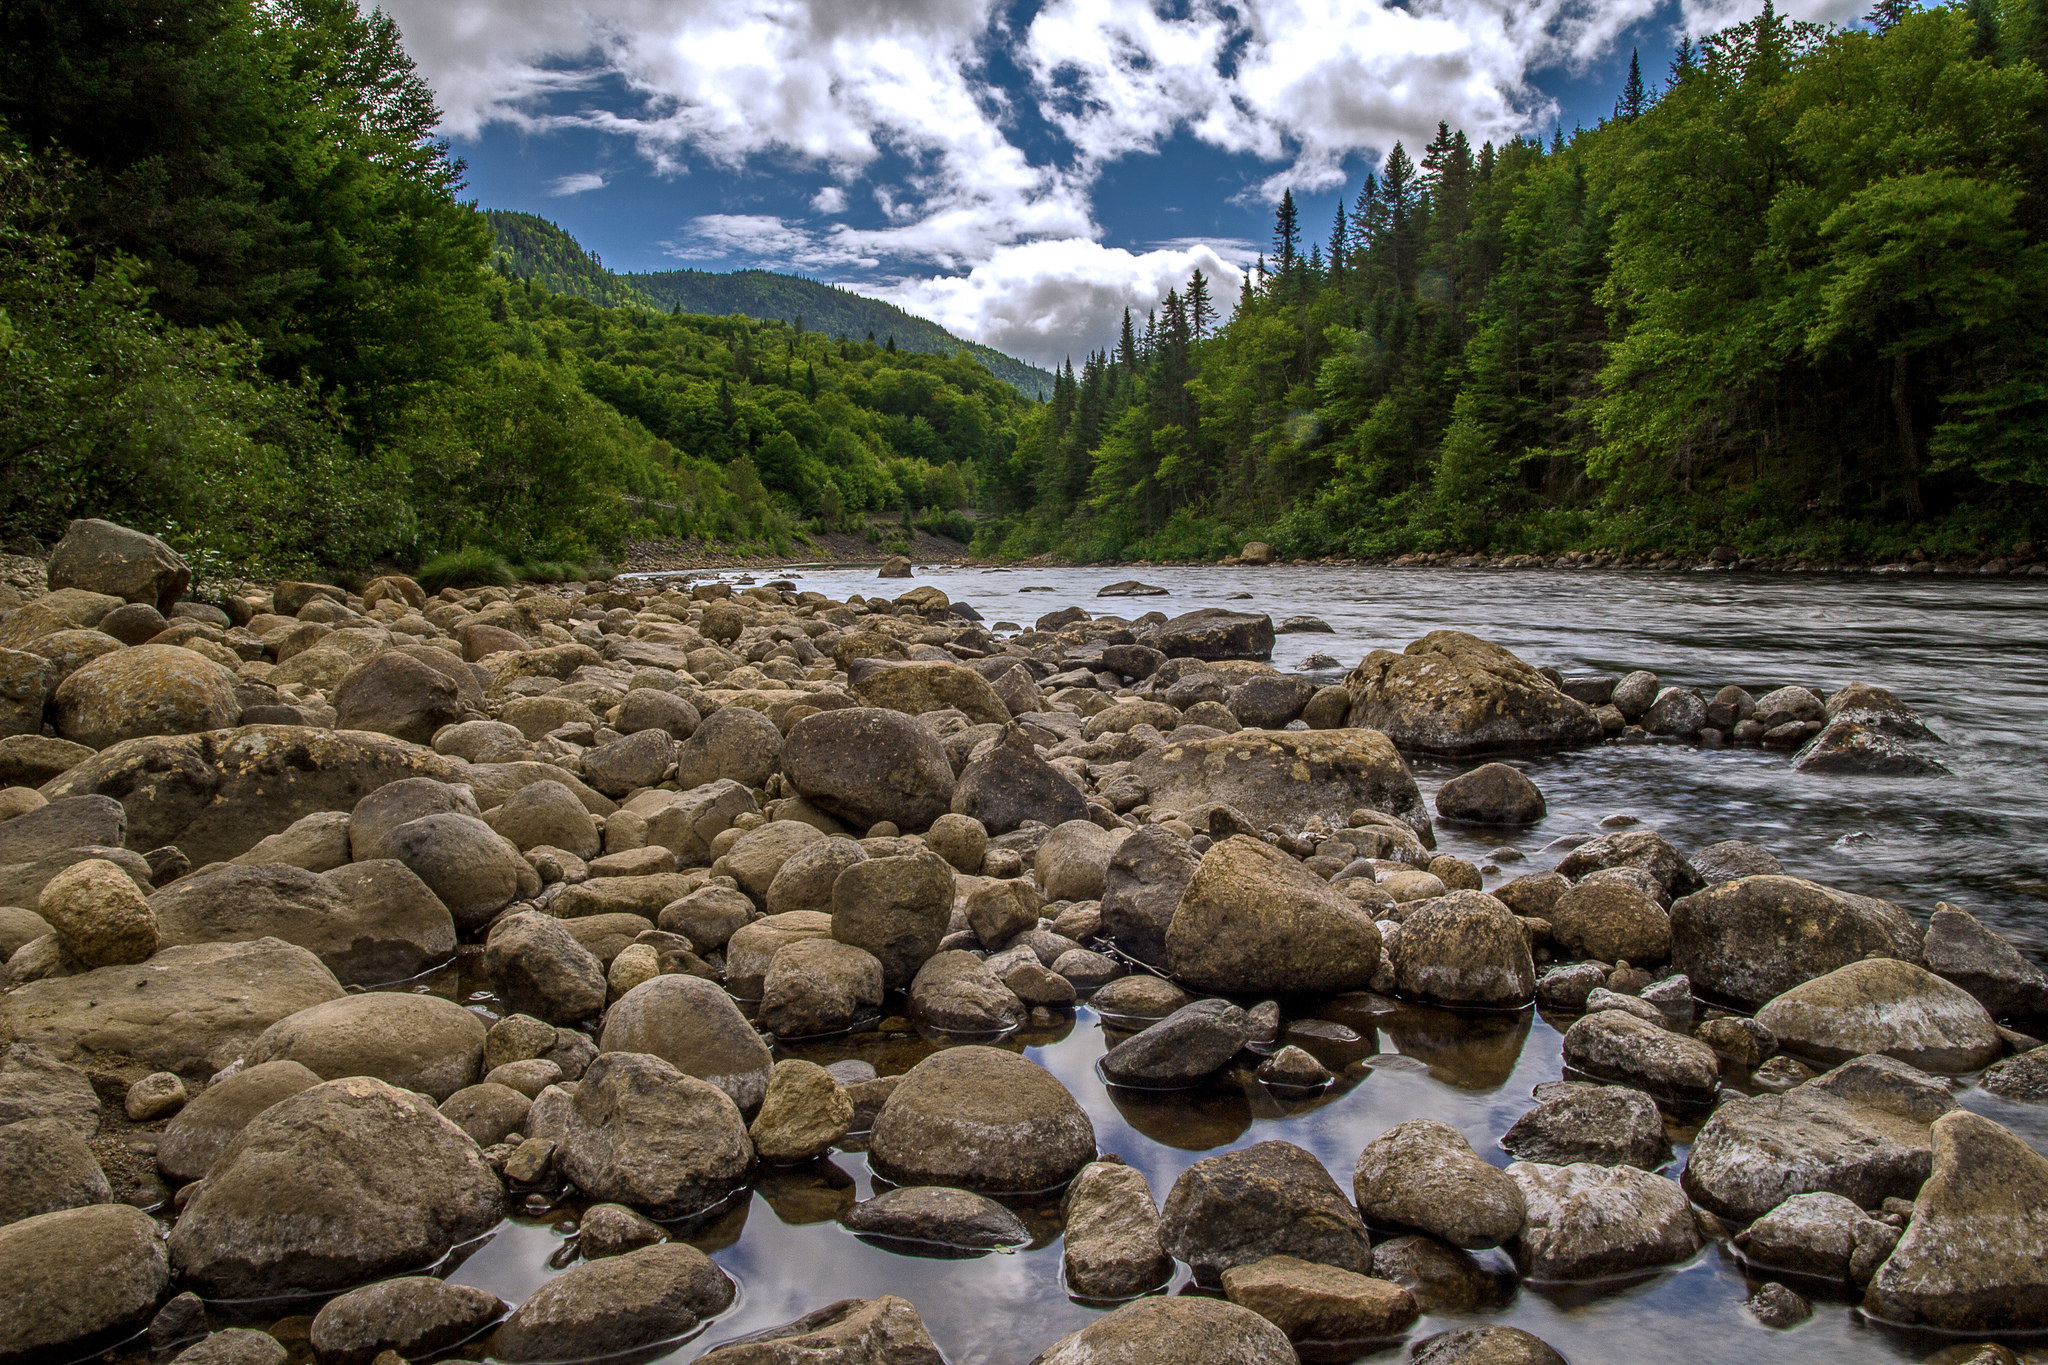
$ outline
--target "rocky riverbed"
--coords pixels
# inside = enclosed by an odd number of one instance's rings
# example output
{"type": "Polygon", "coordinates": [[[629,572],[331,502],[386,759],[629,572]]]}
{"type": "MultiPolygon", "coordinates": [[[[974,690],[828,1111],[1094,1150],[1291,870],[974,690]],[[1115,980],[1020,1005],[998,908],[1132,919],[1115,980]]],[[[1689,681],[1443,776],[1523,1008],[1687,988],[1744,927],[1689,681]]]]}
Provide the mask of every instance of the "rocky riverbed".
{"type": "Polygon", "coordinates": [[[194,603],[185,565],[149,536],[81,521],[0,622],[0,1360],[304,1361],[682,1359],[767,1363],[1460,1361],[2007,1359],[2048,1325],[2047,976],[1943,885],[1889,898],[1757,838],[1693,839],[1626,813],[1553,834],[1555,756],[1698,754],[1927,801],[1973,765],[1888,679],[1669,681],[1645,669],[1555,667],[1459,629],[1327,667],[1293,646],[1328,626],[1304,614],[1063,601],[1034,621],[995,621],[930,582],[871,580],[837,598],[799,582],[632,581],[435,595],[389,576],[355,594],[309,582],[194,603]]]}

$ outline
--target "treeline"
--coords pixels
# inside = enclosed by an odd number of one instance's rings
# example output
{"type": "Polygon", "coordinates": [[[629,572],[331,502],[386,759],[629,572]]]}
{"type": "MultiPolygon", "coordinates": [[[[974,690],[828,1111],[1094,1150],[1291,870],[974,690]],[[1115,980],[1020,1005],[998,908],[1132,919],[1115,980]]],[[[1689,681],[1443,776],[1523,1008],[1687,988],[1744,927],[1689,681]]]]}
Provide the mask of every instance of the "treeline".
{"type": "Polygon", "coordinates": [[[966,531],[957,514],[991,465],[1007,462],[1027,401],[968,359],[909,354],[737,318],[673,316],[637,305],[605,309],[494,269],[491,225],[459,198],[462,169],[432,132],[439,117],[389,18],[342,0],[12,0],[0,7],[0,540],[54,540],[71,516],[103,515],[160,532],[212,573],[420,562],[444,550],[483,549],[532,563],[613,555],[630,536],[669,534],[784,547],[809,530],[858,526],[879,509],[966,531]]]}
{"type": "Polygon", "coordinates": [[[1659,90],[1633,67],[1612,119],[1578,134],[1477,148],[1445,126],[1416,160],[1398,144],[1323,237],[1283,198],[1273,241],[1231,318],[1212,331],[1200,277],[1112,350],[1063,371],[1053,400],[1022,423],[1014,456],[988,484],[991,503],[978,548],[1010,556],[1052,549],[1082,558],[1213,556],[1260,537],[1292,556],[1410,551],[1702,550],[1725,542],[1757,554],[1880,556],[1915,546],[1946,554],[1999,551],[2048,531],[2048,156],[2043,139],[2048,28],[2039,0],[1978,0],[1923,11],[1885,0],[1865,30],[1835,30],[1764,15],[1680,51],[1659,90]]]}

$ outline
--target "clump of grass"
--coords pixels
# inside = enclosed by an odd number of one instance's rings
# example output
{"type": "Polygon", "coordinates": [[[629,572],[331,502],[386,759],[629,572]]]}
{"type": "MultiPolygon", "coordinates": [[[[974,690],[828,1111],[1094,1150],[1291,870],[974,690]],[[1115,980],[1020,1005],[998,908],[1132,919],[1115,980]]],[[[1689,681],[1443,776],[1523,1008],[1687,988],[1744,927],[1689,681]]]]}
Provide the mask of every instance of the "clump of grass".
{"type": "Polygon", "coordinates": [[[511,567],[503,557],[489,550],[471,547],[436,555],[421,566],[414,578],[427,593],[435,593],[450,587],[464,588],[490,586],[508,587],[518,581],[511,567]]]}
{"type": "Polygon", "coordinates": [[[553,560],[526,563],[515,567],[514,572],[521,582],[553,583],[608,580],[616,571],[611,565],[600,562],[583,563],[569,560],[553,560]]]}

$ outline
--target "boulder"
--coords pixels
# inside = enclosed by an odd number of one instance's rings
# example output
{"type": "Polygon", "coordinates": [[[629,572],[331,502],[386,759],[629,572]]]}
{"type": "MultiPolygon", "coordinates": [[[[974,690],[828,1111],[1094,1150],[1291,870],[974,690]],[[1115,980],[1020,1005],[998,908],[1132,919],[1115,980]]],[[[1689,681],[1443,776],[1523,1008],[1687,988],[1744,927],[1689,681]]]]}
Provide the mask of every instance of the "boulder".
{"type": "Polygon", "coordinates": [[[61,796],[0,822],[0,864],[20,864],[69,849],[91,846],[121,846],[126,830],[125,812],[119,801],[105,796],[61,796]]]}
{"type": "Polygon", "coordinates": [[[149,605],[167,615],[192,582],[190,566],[160,538],[106,520],[90,518],[71,521],[64,536],[52,550],[46,571],[50,590],[76,589],[149,605]]]}
{"type": "Polygon", "coordinates": [[[1005,1032],[1022,1024],[1028,1011],[1024,1002],[974,953],[963,951],[939,952],[921,965],[909,987],[909,1013],[914,1022],[942,1032],[979,1035],[1005,1032]]]}
{"type": "Polygon", "coordinates": [[[1984,1089],[2003,1098],[2036,1103],[2048,1102],[2048,1049],[2035,1048],[2001,1061],[1986,1069],[1979,1081],[1984,1089]]]}
{"type": "Polygon", "coordinates": [[[736,930],[727,944],[725,985],[728,992],[742,1000],[760,999],[766,976],[778,952],[789,943],[804,939],[826,939],[831,937],[832,923],[830,915],[806,911],[794,911],[763,917],[736,930]]]}
{"type": "Polygon", "coordinates": [[[1736,1237],[1744,1258],[1756,1266],[1846,1283],[1866,1284],[1874,1270],[1895,1247],[1901,1234],[1898,1228],[1865,1214],[1855,1203],[1837,1194],[1819,1192],[1793,1196],[1736,1237]]]}
{"type": "Polygon", "coordinates": [[[1932,972],[1959,986],[1976,998],[1995,1017],[2030,1021],[2048,1018],[2048,975],[1966,911],[1945,903],[1938,903],[1923,940],[1926,964],[1932,972]]]}
{"type": "Polygon", "coordinates": [[[529,885],[528,895],[539,890],[538,877],[511,843],[474,814],[445,813],[422,816],[391,829],[378,846],[382,856],[395,859],[412,871],[446,907],[461,930],[482,928],[519,895],[523,884],[529,885]]]}
{"type": "Polygon", "coordinates": [[[26,1041],[0,1046],[0,1124],[11,1124],[25,1120],[52,1122],[88,1142],[100,1128],[100,1104],[91,1080],[83,1071],[60,1062],[39,1047],[26,1041]]]}
{"type": "Polygon", "coordinates": [[[309,1338],[319,1365],[371,1365],[379,1354],[389,1351],[411,1360],[426,1357],[471,1339],[505,1312],[505,1304],[493,1294],[472,1286],[451,1284],[431,1276],[419,1275],[387,1280],[357,1288],[328,1301],[312,1319],[309,1338]]]}
{"type": "Polygon", "coordinates": [[[1187,1005],[1111,1048],[1099,1062],[1102,1074],[1111,1084],[1140,1089],[1167,1090],[1193,1087],[1225,1067],[1244,1046],[1250,1036],[1250,1024],[1244,1010],[1224,1000],[1202,1000],[1187,1005]]]}
{"type": "Polygon", "coordinates": [[[1068,1291],[1084,1299],[1111,1300],[1135,1297],[1160,1287],[1171,1278],[1175,1264],[1162,1244],[1158,1211],[1144,1173],[1120,1163],[1102,1161],[1088,1164],[1073,1180],[1063,1201],[1063,1272],[1068,1291]]]}
{"type": "Polygon", "coordinates": [[[336,711],[336,728],[386,734],[416,744],[428,744],[437,729],[460,720],[464,710],[456,681],[428,664],[395,650],[378,653],[353,668],[329,694],[329,701],[336,711]]]}
{"type": "Polygon", "coordinates": [[[36,1118],[0,1125],[0,1227],[57,1210],[114,1202],[106,1176],[84,1137],[61,1118],[36,1118]]]}
{"type": "Polygon", "coordinates": [[[450,958],[455,951],[455,925],[439,899],[405,865],[387,859],[348,865],[324,875],[283,864],[220,864],[179,879],[148,898],[164,944],[232,942],[272,936],[314,951],[343,984],[370,985],[412,978],[450,958]]]}
{"type": "Polygon", "coordinates": [[[1101,932],[1114,940],[1119,952],[1159,969],[1167,966],[1166,935],[1182,898],[1201,863],[1201,857],[1172,830],[1157,824],[1143,827],[1119,844],[1105,868],[1101,898],[1101,932]]]}
{"type": "Polygon", "coordinates": [[[1649,734],[1688,739],[1696,738],[1708,724],[1708,702],[1697,690],[1678,687],[1664,687],[1641,718],[1640,724],[1649,734]]]}
{"type": "Polygon", "coordinates": [[[392,857],[387,844],[390,835],[401,826],[428,816],[454,814],[475,817],[480,814],[472,787],[425,777],[407,777],[383,785],[355,802],[348,816],[349,857],[357,861],[392,857]]]}
{"type": "Polygon", "coordinates": [[[1916,963],[1923,959],[1922,934],[1906,910],[1890,902],[1844,892],[1799,878],[1766,875],[1741,877],[1674,900],[1671,910],[1673,968],[1687,976],[1698,993],[1753,1009],[1805,982],[1872,955],[1916,963]]]}
{"type": "Polygon", "coordinates": [[[1245,728],[1275,730],[1282,730],[1299,717],[1317,689],[1311,680],[1289,675],[1268,674],[1251,677],[1229,690],[1225,703],[1231,713],[1245,728]]]}
{"type": "Polygon", "coordinates": [[[208,1297],[244,1298],[327,1291],[434,1263],[454,1248],[491,1230],[503,1216],[503,1187],[472,1141],[454,1125],[392,1086],[363,1075],[321,1084],[279,1102],[252,1119],[222,1154],[171,1230],[168,1249],[181,1281],[208,1297]]]}
{"type": "Polygon", "coordinates": [[[1619,1009],[1604,1009],[1581,1017],[1566,1033],[1562,1049],[1567,1067],[1598,1079],[1632,1086],[1680,1107],[1710,1104],[1719,1085],[1719,1058],[1711,1046],[1619,1009]]]}
{"type": "Polygon", "coordinates": [[[1784,868],[1777,858],[1758,845],[1743,840],[1727,840],[1706,846],[1693,852],[1688,859],[1705,884],[1711,886],[1748,876],[1769,875],[1783,875],[1784,868]]]}
{"type": "Polygon", "coordinates": [[[1057,1342],[1035,1358],[1030,1365],[1153,1365],[1168,1361],[1197,1365],[1294,1365],[1298,1357],[1283,1332],[1260,1315],[1231,1303],[1200,1297],[1148,1297],[1124,1306],[1057,1342]]]}
{"type": "Polygon", "coordinates": [[[1373,650],[1344,681],[1352,699],[1349,725],[1381,731],[1401,747],[1451,756],[1506,750],[1551,748],[1597,742],[1604,734],[1592,709],[1562,693],[1550,680],[1503,647],[1462,632],[1439,629],[1410,644],[1402,654],[1373,650]]]}
{"type": "Polygon", "coordinates": [[[870,1164],[884,1178],[899,1184],[938,1184],[988,1192],[1033,1192],[1062,1186],[1095,1156],[1094,1129],[1086,1113],[1049,1071],[998,1048],[971,1045],[949,1048],[925,1059],[903,1077],[875,1119],[869,1148],[870,1164]]]}
{"type": "Polygon", "coordinates": [[[1870,1282],[1864,1309],[1880,1319],[1959,1332],[2037,1330],[2048,1325],[2048,1230],[2042,1211],[2048,1207],[2048,1161],[2008,1129],[1980,1115],[1956,1111],[1936,1119],[1932,1126],[1933,1158],[1930,1176],[1920,1190],[1904,1235],[1870,1282]]]}
{"type": "Polygon", "coordinates": [[[1133,760],[1129,774],[1154,806],[1190,811],[1200,805],[1220,803],[1230,806],[1262,830],[1276,824],[1298,830],[1313,816],[1338,829],[1349,823],[1350,812],[1363,808],[1394,817],[1412,828],[1425,845],[1434,845],[1428,815],[1412,775],[1386,735],[1356,728],[1306,731],[1246,731],[1209,738],[1168,743],[1133,760]]]}
{"type": "Polygon", "coordinates": [[[1068,821],[1052,829],[1038,845],[1034,870],[1047,898],[1056,901],[1099,900],[1103,893],[1107,864],[1126,832],[1107,830],[1086,819],[1068,821]]]}
{"type": "Polygon", "coordinates": [[[1703,884],[1696,870],[1675,847],[1653,830],[1624,829],[1588,840],[1567,853],[1555,870],[1569,880],[1578,881],[1595,873],[1617,869],[1633,869],[1647,876],[1649,884],[1665,896],[1681,896],[1698,889],[1703,884]]]}
{"type": "Polygon", "coordinates": [[[1797,1194],[1831,1191],[1873,1210],[1889,1197],[1912,1198],[1930,1173],[1932,1157],[1931,1123],[1957,1106],[1944,1083],[1886,1057],[1859,1058],[1780,1094],[1733,1099],[1721,1105],[1696,1136],[1681,1179],[1692,1198],[1716,1214],[1740,1222],[1753,1221],[1797,1194]]]}
{"type": "Polygon", "coordinates": [[[149,644],[105,654],[81,666],[61,683],[54,693],[55,725],[60,737],[100,750],[136,737],[191,734],[234,726],[242,708],[234,693],[234,674],[209,658],[178,646],[149,644]]]}
{"type": "Polygon", "coordinates": [[[814,1037],[845,1032],[876,1016],[884,999],[882,964],[865,950],[826,938],[790,940],[777,949],[767,969],[755,1021],[780,1038],[814,1037]]]}
{"type": "Polygon", "coordinates": [[[1381,961],[1380,933],[1368,912],[1284,853],[1250,836],[1234,835],[1205,852],[1174,913],[1165,936],[1166,964],[1177,980],[1192,989],[1246,994],[1327,993],[1363,988],[1370,983],[1381,961]]]}
{"type": "Polygon", "coordinates": [[[827,842],[827,836],[812,825],[792,820],[776,820],[747,832],[725,852],[720,861],[723,871],[737,880],[741,889],[757,903],[764,904],[776,876],[786,862],[810,845],[827,842]]]}
{"type": "Polygon", "coordinates": [[[1523,1229],[1523,1200],[1515,1184],[1493,1166],[1480,1159],[1457,1129],[1437,1120],[1418,1119],[1394,1126],[1366,1145],[1355,1164],[1354,1190],[1359,1211],[1372,1224],[1422,1231],[1460,1248],[1495,1247],[1514,1238],[1523,1229]]]}
{"type": "Polygon", "coordinates": [[[1436,796],[1437,812],[1445,819],[1467,824],[1495,826],[1521,826],[1538,822],[1548,811],[1542,793],[1524,773],[1506,763],[1491,762],[1447,780],[1436,796]]]}
{"type": "Polygon", "coordinates": [[[1040,757],[1027,734],[1020,726],[1009,724],[998,744],[966,765],[951,796],[951,813],[977,819],[992,835],[1010,834],[1029,819],[1055,827],[1067,822],[1087,819],[1087,802],[1082,792],[1060,771],[1040,757]]]}
{"type": "Polygon", "coordinates": [[[302,817],[282,832],[268,836],[229,862],[243,865],[280,864],[316,873],[327,872],[348,864],[350,860],[349,829],[351,816],[345,811],[322,811],[302,817]]]}
{"type": "Polygon", "coordinates": [[[936,854],[922,850],[908,855],[867,859],[844,870],[835,882],[833,894],[832,938],[870,953],[882,964],[885,987],[906,986],[937,949],[947,929],[953,902],[953,870],[936,854]]]}
{"type": "Polygon", "coordinates": [[[975,724],[1008,724],[1011,713],[988,680],[975,670],[955,662],[906,662],[866,666],[853,677],[852,692],[864,705],[889,709],[914,716],[949,708],[959,709],[975,724]]]}
{"type": "Polygon", "coordinates": [[[1671,1158],[1671,1148],[1659,1110],[1649,1096],[1629,1086],[1564,1081],[1537,1086],[1537,1105],[1520,1116],[1499,1141],[1502,1148],[1521,1160],[1561,1166],[1582,1163],[1631,1166],[1654,1171],[1671,1158]]]}
{"type": "Polygon", "coordinates": [[[983,1195],[952,1188],[923,1186],[892,1190],[855,1205],[841,1215],[841,1221],[850,1231],[867,1236],[961,1250],[983,1250],[1019,1247],[1029,1243],[1032,1237],[1020,1219],[1010,1210],[983,1195]]]}
{"type": "Polygon", "coordinates": [[[1801,773],[1889,776],[1937,776],[1950,774],[1950,767],[1901,738],[1888,727],[1844,716],[1831,720],[1803,746],[1793,759],[1793,769],[1801,773]]]}
{"type": "Polygon", "coordinates": [[[685,1075],[708,1082],[730,1097],[739,1112],[751,1116],[759,1110],[766,1095],[773,1063],[768,1048],[728,995],[714,984],[692,976],[674,974],[655,977],[634,987],[608,1010],[599,1046],[601,1053],[650,1054],[685,1075]]]}
{"type": "Polygon", "coordinates": [[[761,713],[744,706],[727,706],[704,718],[675,754],[678,786],[687,790],[726,779],[750,788],[761,787],[783,756],[784,738],[773,722],[761,713]]]}
{"type": "Polygon", "coordinates": [[[1208,607],[1183,614],[1142,632],[1139,642],[1172,659],[1183,658],[1205,660],[1262,660],[1271,658],[1275,634],[1271,617],[1208,607]]]}
{"type": "Polygon", "coordinates": [[[606,1052],[589,1065],[570,1103],[555,1156],[558,1170],[593,1200],[623,1203],[664,1218],[691,1215],[717,1204],[745,1181],[753,1165],[753,1152],[742,1114],[723,1089],[682,1072],[659,1057],[637,1052],[606,1052]]]}
{"type": "Polygon", "coordinates": [[[351,810],[365,794],[397,779],[424,776],[446,782],[467,779],[462,763],[381,735],[265,724],[203,734],[134,739],[106,750],[54,780],[44,794],[54,800],[99,792],[119,800],[127,813],[127,847],[143,850],[176,844],[196,866],[236,857],[265,836],[278,833],[314,811],[351,810]]]}
{"type": "Polygon", "coordinates": [[[675,741],[662,729],[646,729],[585,751],[581,764],[584,778],[600,792],[610,797],[621,798],[637,790],[653,787],[666,776],[678,753],[675,741]]]}
{"type": "Polygon", "coordinates": [[[173,1358],[172,1365],[284,1365],[289,1356],[284,1346],[270,1332],[249,1328],[225,1328],[214,1332],[184,1349],[173,1358]]]}
{"type": "Polygon", "coordinates": [[[1671,957],[1671,925],[1669,913],[1652,897],[1635,888],[1616,881],[1588,879],[1566,889],[1543,916],[1551,926],[1551,941],[1568,954],[1610,963],[1625,960],[1639,967],[1664,962],[1671,957]]]}
{"type": "Polygon", "coordinates": [[[676,740],[687,739],[701,722],[700,711],[687,699],[655,687],[637,686],[629,690],[612,716],[612,726],[622,734],[630,735],[649,729],[660,729],[676,740]]]}
{"type": "Polygon", "coordinates": [[[857,707],[805,715],[792,726],[783,747],[782,764],[786,780],[811,804],[863,830],[886,820],[905,832],[924,829],[950,808],[954,784],[952,769],[939,740],[916,719],[885,708],[857,707]]]}
{"type": "Polygon", "coordinates": [[[1527,936],[1511,911],[1494,897],[1478,891],[1456,891],[1412,904],[1389,950],[1397,992],[1410,999],[1441,1006],[1488,1009],[1518,1009],[1534,1000],[1535,970],[1527,936]]]}
{"type": "Polygon", "coordinates": [[[699,1358],[708,1365],[945,1365],[911,1303],[892,1294],[870,1299],[847,1299],[828,1305],[791,1322],[725,1343],[699,1358]]]}
{"type": "Polygon", "coordinates": [[[266,1029],[303,1009],[343,997],[339,983],[313,953],[272,937],[249,942],[165,947],[143,964],[110,967],[27,983],[0,997],[0,1033],[43,1047],[60,1058],[110,1054],[135,1059],[151,1069],[172,1071],[189,1080],[203,1080],[242,1057],[266,1029]]]}
{"type": "Polygon", "coordinates": [[[660,1225],[620,1205],[599,1203],[588,1207],[579,1221],[577,1231],[578,1249],[586,1260],[596,1260],[672,1240],[660,1225]]]}
{"type": "Polygon", "coordinates": [[[811,1160],[826,1153],[848,1133],[854,1116],[854,1104],[825,1068],[801,1059],[786,1059],[775,1064],[761,1109],[748,1131],[758,1157],[765,1162],[785,1165],[811,1160]]]}
{"type": "MultiPolygon", "coordinates": [[[[6,721],[10,663],[6,652],[0,652],[0,786],[15,784],[21,787],[38,787],[55,779],[94,756],[94,751],[83,745],[37,733],[15,733],[8,730],[6,721]]],[[[41,725],[42,704],[39,699],[32,708],[35,726],[41,725]]],[[[24,716],[22,724],[27,724],[29,717],[24,716]]]]}
{"type": "Polygon", "coordinates": [[[1830,1065],[1873,1052],[1891,1056],[1923,1071],[1951,1075],[1975,1071],[1997,1059],[2003,1043],[1991,1016],[1971,994],[1911,963],[1877,957],[1850,964],[1787,991],[1759,1010],[1756,1021],[1771,1030],[1785,1049],[1830,1065]]]}
{"type": "Polygon", "coordinates": [[[492,925],[482,962],[483,971],[494,981],[508,1008],[560,1025],[575,1024],[603,1013],[607,996],[604,966],[569,930],[562,921],[539,912],[523,911],[501,917],[492,925]]]}
{"type": "Polygon", "coordinates": [[[168,1180],[181,1184],[203,1178],[247,1123],[272,1105],[321,1083],[322,1078],[296,1060],[278,1060],[250,1065],[206,1087],[172,1118],[158,1139],[157,1167],[168,1180]]]}
{"type": "Polygon", "coordinates": [[[49,1212],[0,1227],[0,1362],[71,1358],[96,1352],[146,1324],[167,1291],[170,1275],[166,1254],[156,1226],[147,1214],[124,1204],[105,1203],[49,1212]]]}
{"type": "Polygon", "coordinates": [[[578,1360],[614,1355],[676,1340],[733,1304],[737,1290],[728,1276],[697,1249],[685,1243],[663,1243],[577,1266],[545,1282],[492,1334],[488,1348],[492,1359],[509,1362],[578,1360]]]}
{"type": "Polygon", "coordinates": [[[841,837],[829,837],[805,845],[793,852],[777,871],[767,890],[764,904],[769,915],[801,911],[831,914],[833,889],[840,873],[869,856],[857,841],[841,837]]]}
{"type": "Polygon", "coordinates": [[[1543,1281],[1571,1281],[1619,1275],[1682,1262],[1700,1250],[1703,1241],[1686,1194],[1674,1181],[1631,1167],[1584,1164],[1553,1166],[1523,1161],[1512,1164],[1506,1173],[1520,1189],[1527,1209],[1527,1222],[1515,1251],[1524,1276],[1543,1281]]]}
{"type": "Polygon", "coordinates": [[[1502,1326],[1470,1326],[1431,1336],[1416,1343],[1407,1365],[1566,1365],[1565,1359],[1540,1339],[1521,1329],[1502,1326]]]}
{"type": "Polygon", "coordinates": [[[1311,1153],[1286,1142],[1270,1141],[1196,1161],[1182,1172],[1167,1197],[1162,1216],[1163,1241],[1169,1251],[1192,1268],[1198,1282],[1214,1285],[1225,1271],[1275,1255],[1287,1255],[1364,1274],[1370,1272],[1370,1243],[1364,1224],[1322,1164],[1311,1153]]]}
{"type": "Polygon", "coordinates": [[[148,900],[127,873],[113,863],[99,859],[88,859],[64,868],[43,885],[36,911],[53,929],[66,952],[88,969],[144,962],[156,951],[164,935],[148,900]]]}
{"type": "MultiPolygon", "coordinates": [[[[50,692],[57,684],[56,670],[48,659],[39,653],[0,648],[0,735],[15,739],[39,737],[50,692]]],[[[12,745],[8,747],[0,771],[0,781],[21,781],[14,770],[25,765],[12,745]]]]}
{"type": "Polygon", "coordinates": [[[439,1111],[481,1147],[486,1148],[506,1141],[509,1134],[522,1131],[528,1124],[532,1098],[507,1086],[492,1082],[482,1082],[456,1091],[438,1106],[439,1111]]]}
{"type": "Polygon", "coordinates": [[[1420,1314],[1413,1298],[1404,1287],[1345,1270],[1285,1256],[1275,1256],[1224,1271],[1221,1284],[1230,1302],[1250,1309],[1281,1329],[1291,1341],[1306,1343],[1360,1342],[1391,1337],[1412,1323],[1420,1314]]]}
{"type": "Polygon", "coordinates": [[[255,1041],[248,1055],[252,1064],[282,1059],[299,1062],[324,1080],[366,1076],[430,1096],[437,1103],[478,1079],[487,1029],[481,1018],[449,1000],[435,996],[372,991],[312,1006],[273,1024],[255,1041]]]}

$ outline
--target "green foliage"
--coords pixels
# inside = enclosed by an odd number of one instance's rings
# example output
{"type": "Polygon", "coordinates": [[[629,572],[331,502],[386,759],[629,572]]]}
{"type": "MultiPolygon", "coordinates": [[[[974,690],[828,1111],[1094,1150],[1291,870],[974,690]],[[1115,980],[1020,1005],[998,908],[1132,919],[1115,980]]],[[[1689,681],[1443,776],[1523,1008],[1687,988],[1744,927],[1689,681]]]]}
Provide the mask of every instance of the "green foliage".
{"type": "Polygon", "coordinates": [[[413,576],[425,591],[435,594],[445,588],[467,588],[491,586],[510,587],[520,580],[503,556],[484,548],[466,547],[435,555],[419,566],[413,576]]]}
{"type": "Polygon", "coordinates": [[[482,212],[494,235],[494,259],[503,273],[524,280],[530,280],[554,292],[571,295],[607,307],[634,305],[649,306],[649,298],[603,266],[596,256],[558,226],[536,215],[513,211],[487,209],[482,212]]]}
{"type": "Polygon", "coordinates": [[[1774,10],[1685,50],[1661,93],[1631,77],[1612,121],[1572,137],[1479,149],[1446,127],[1415,160],[1399,145],[1331,232],[1329,256],[1299,246],[1317,236],[1283,200],[1272,253],[1229,322],[1208,338],[1187,338],[1169,308],[1143,340],[1060,375],[1050,404],[1020,425],[1010,490],[986,494],[977,547],[996,554],[1210,557],[1256,535],[1292,555],[1420,550],[1698,552],[1726,543],[1753,553],[1876,556],[1920,546],[1984,554],[2048,531],[2048,239],[2039,207],[2048,188],[2044,27],[2035,0],[1981,0],[1973,6],[1884,7],[1875,34],[1787,22],[1774,10]]]}

